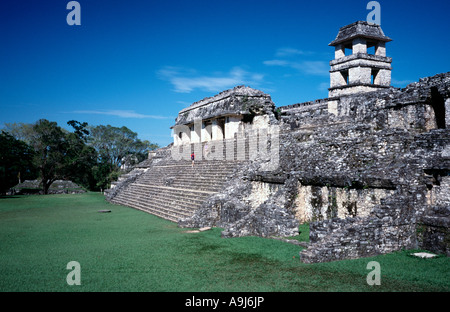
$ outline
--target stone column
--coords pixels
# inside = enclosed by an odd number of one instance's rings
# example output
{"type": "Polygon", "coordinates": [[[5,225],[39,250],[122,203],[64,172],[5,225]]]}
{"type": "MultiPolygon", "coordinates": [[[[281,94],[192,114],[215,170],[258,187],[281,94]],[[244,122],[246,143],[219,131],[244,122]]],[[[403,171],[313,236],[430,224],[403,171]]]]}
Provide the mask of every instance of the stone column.
{"type": "Polygon", "coordinates": [[[379,41],[375,49],[375,55],[380,56],[386,57],[386,53],[385,42],[383,41],[380,42],[379,41]]]}
{"type": "Polygon", "coordinates": [[[346,85],[347,83],[347,82],[342,73],[338,71],[334,72],[331,72],[330,75],[330,88],[346,85]]]}
{"type": "Polygon", "coordinates": [[[184,125],[176,125],[173,129],[174,144],[175,146],[184,144],[190,142],[190,129],[188,126],[184,125]]]}
{"type": "Polygon", "coordinates": [[[190,130],[189,128],[189,133],[188,132],[182,132],[182,139],[181,137],[182,144],[190,144],[190,135],[189,137],[190,131],[190,130]]]}
{"type": "Polygon", "coordinates": [[[219,125],[217,120],[215,118],[212,122],[212,133],[211,131],[212,136],[211,140],[221,140],[223,139],[223,135],[221,127],[219,125]]]}
{"type": "Polygon", "coordinates": [[[374,84],[379,85],[386,86],[390,86],[391,82],[391,70],[384,69],[380,69],[374,81],[374,84]]]}
{"type": "Polygon", "coordinates": [[[185,159],[186,160],[190,159],[189,156],[191,154],[190,149],[190,133],[191,131],[189,127],[185,125],[177,125],[173,127],[174,140],[174,144],[171,149],[171,153],[172,159],[177,160],[185,159]]]}
{"type": "Polygon", "coordinates": [[[349,84],[371,84],[371,68],[365,67],[354,67],[349,69],[349,84]]]}
{"type": "Polygon", "coordinates": [[[331,100],[333,101],[328,101],[328,113],[330,114],[334,114],[336,117],[338,114],[338,101],[336,100],[331,100]]]}
{"type": "Polygon", "coordinates": [[[237,117],[232,117],[230,116],[225,124],[225,139],[234,139],[234,134],[238,132],[239,126],[242,117],[235,116],[237,117]]]}
{"type": "Polygon", "coordinates": [[[335,59],[337,59],[341,58],[345,56],[345,49],[343,45],[341,44],[335,46],[335,59]]]}
{"type": "Polygon", "coordinates": [[[208,122],[203,122],[202,128],[201,131],[201,141],[203,142],[207,141],[211,141],[212,137],[211,138],[212,130],[212,125],[208,122]]]}
{"type": "Polygon", "coordinates": [[[201,131],[202,123],[201,119],[194,121],[194,125],[190,127],[191,131],[191,143],[200,143],[201,141],[201,131]]]}
{"type": "Polygon", "coordinates": [[[361,38],[355,38],[352,43],[352,54],[363,53],[367,53],[367,44],[365,39],[361,38]]]}
{"type": "Polygon", "coordinates": [[[176,146],[180,144],[179,141],[178,133],[175,133],[175,131],[173,131],[174,146],[176,146]]]}

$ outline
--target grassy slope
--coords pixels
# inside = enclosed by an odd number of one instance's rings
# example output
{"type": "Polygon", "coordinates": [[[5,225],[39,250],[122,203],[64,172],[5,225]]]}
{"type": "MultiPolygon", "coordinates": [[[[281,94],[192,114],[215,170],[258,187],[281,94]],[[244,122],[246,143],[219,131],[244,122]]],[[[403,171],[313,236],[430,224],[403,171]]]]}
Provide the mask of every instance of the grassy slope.
{"type": "Polygon", "coordinates": [[[0,291],[243,291],[446,291],[450,290],[449,276],[450,262],[446,256],[428,260],[409,257],[407,251],[363,259],[317,264],[303,264],[298,260],[301,247],[275,240],[252,237],[221,239],[219,229],[198,233],[183,233],[187,230],[178,228],[176,224],[130,208],[108,204],[100,194],[88,193],[76,195],[20,196],[13,198],[0,198],[0,291]],[[70,286],[66,284],[67,263],[73,260],[81,264],[81,286],[70,286]],[[381,264],[381,286],[367,286],[366,277],[370,270],[366,269],[367,263],[374,260],[381,264]],[[98,213],[103,209],[110,209],[112,213],[98,213]]]}

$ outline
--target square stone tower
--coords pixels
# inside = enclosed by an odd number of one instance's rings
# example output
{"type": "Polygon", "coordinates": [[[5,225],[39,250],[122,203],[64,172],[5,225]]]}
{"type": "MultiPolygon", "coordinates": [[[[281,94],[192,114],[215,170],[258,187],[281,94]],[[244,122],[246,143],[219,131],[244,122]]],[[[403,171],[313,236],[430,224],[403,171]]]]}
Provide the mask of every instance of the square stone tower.
{"type": "Polygon", "coordinates": [[[329,97],[340,97],[338,96],[364,92],[368,92],[390,87],[391,81],[391,68],[392,58],[386,56],[385,43],[393,40],[385,36],[380,26],[376,24],[369,23],[364,21],[358,21],[340,28],[336,39],[328,45],[335,47],[335,59],[330,62],[330,80],[329,97]]]}

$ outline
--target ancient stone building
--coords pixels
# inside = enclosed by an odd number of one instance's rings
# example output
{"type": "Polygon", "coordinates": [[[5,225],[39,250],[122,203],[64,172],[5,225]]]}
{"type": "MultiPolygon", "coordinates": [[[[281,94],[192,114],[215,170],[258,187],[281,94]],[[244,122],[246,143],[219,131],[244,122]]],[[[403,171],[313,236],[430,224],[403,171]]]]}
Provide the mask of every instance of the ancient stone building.
{"type": "Polygon", "coordinates": [[[210,141],[217,141],[225,139],[232,139],[239,133],[249,128],[250,126],[263,128],[267,128],[268,121],[275,107],[269,96],[261,91],[244,86],[239,86],[233,89],[225,91],[211,98],[207,98],[195,103],[179,112],[176,122],[172,129],[174,129],[174,146],[181,145],[188,143],[198,143],[210,141]]]}
{"type": "Polygon", "coordinates": [[[303,262],[319,262],[355,258],[385,253],[402,249],[421,248],[449,255],[450,176],[450,72],[421,79],[401,89],[390,86],[391,58],[386,56],[386,42],[391,41],[377,25],[357,22],[341,28],[330,46],[335,47],[335,59],[330,62],[330,85],[328,98],[276,108],[269,95],[242,85],[195,103],[180,112],[173,127],[174,143],[157,151],[147,160],[138,165],[107,192],[107,199],[114,203],[123,204],[152,213],[175,222],[182,227],[216,226],[223,228],[222,237],[253,235],[268,237],[297,235],[299,223],[310,223],[310,243],[300,254],[303,262]],[[188,156],[194,151],[197,161],[193,169],[188,156]]]}

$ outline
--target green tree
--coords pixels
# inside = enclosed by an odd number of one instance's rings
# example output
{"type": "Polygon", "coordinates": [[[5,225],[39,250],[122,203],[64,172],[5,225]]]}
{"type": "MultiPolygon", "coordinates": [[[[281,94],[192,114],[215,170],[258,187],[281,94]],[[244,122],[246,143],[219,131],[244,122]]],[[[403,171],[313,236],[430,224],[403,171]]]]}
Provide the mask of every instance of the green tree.
{"type": "Polygon", "coordinates": [[[124,126],[119,128],[108,125],[101,125],[93,127],[89,127],[88,143],[95,148],[99,157],[97,166],[95,169],[99,187],[103,189],[109,187],[110,182],[116,179],[120,171],[120,168],[126,160],[132,160],[136,163],[146,159],[149,151],[158,148],[158,144],[153,144],[148,141],[141,141],[136,133],[124,126]]]}
{"type": "Polygon", "coordinates": [[[87,138],[87,137],[90,133],[88,129],[87,130],[88,124],[87,122],[83,122],[83,123],[73,120],[71,120],[66,123],[73,128],[74,128],[74,134],[81,140],[85,142],[86,142],[87,138]]]}
{"type": "Polygon", "coordinates": [[[36,175],[36,171],[32,161],[34,153],[32,148],[24,142],[15,138],[8,133],[2,130],[0,136],[0,193],[5,194],[8,189],[21,182],[21,180],[28,179],[34,179],[36,175]]]}
{"type": "Polygon", "coordinates": [[[64,131],[58,126],[56,122],[51,122],[45,119],[41,119],[34,124],[31,144],[35,151],[35,155],[33,161],[39,172],[44,194],[48,194],[48,190],[51,184],[56,180],[64,177],[66,162],[66,157],[68,149],[68,145],[66,141],[66,137],[64,131]]]}
{"type": "Polygon", "coordinates": [[[101,159],[102,160],[108,163],[113,167],[120,167],[124,158],[129,155],[135,155],[142,159],[147,154],[149,150],[157,148],[158,146],[147,141],[142,141],[137,138],[137,134],[126,127],[117,127],[100,125],[95,127],[90,127],[90,134],[88,141],[97,151],[101,159]]]}
{"type": "MultiPolygon", "coordinates": [[[[31,167],[35,168],[34,173],[38,172],[44,194],[48,194],[49,187],[56,179],[68,179],[91,190],[105,189],[110,186],[111,181],[115,181],[121,172],[120,167],[126,163],[132,165],[147,158],[148,151],[158,148],[158,145],[138,139],[137,134],[126,127],[98,126],[93,127],[84,122],[71,120],[66,123],[73,128],[73,133],[58,126],[56,122],[52,122],[42,118],[34,124],[15,123],[11,124],[5,124],[5,128],[15,133],[8,136],[4,135],[4,140],[9,140],[7,144],[3,144],[4,148],[2,155],[6,155],[6,151],[11,148],[12,141],[24,146],[28,145],[16,138],[20,138],[29,142],[29,156],[31,167]]],[[[5,159],[4,164],[0,169],[5,172],[7,162],[11,162],[11,158],[5,159]]],[[[25,157],[17,157],[21,153],[16,152],[12,158],[16,157],[25,161],[25,157]]],[[[18,181],[16,177],[13,186],[18,181]]]]}
{"type": "Polygon", "coordinates": [[[13,136],[15,139],[20,140],[28,144],[30,144],[32,139],[33,133],[33,124],[22,123],[20,122],[18,123],[4,123],[4,127],[3,130],[13,136]]]}
{"type": "Polygon", "coordinates": [[[85,122],[81,123],[77,121],[72,120],[66,123],[74,128],[74,133],[67,133],[65,139],[67,144],[66,161],[64,172],[64,176],[71,179],[74,182],[86,188],[93,190],[96,188],[96,183],[93,170],[97,164],[97,152],[93,147],[86,144],[87,137],[90,133],[87,129],[88,124],[85,122]]]}

